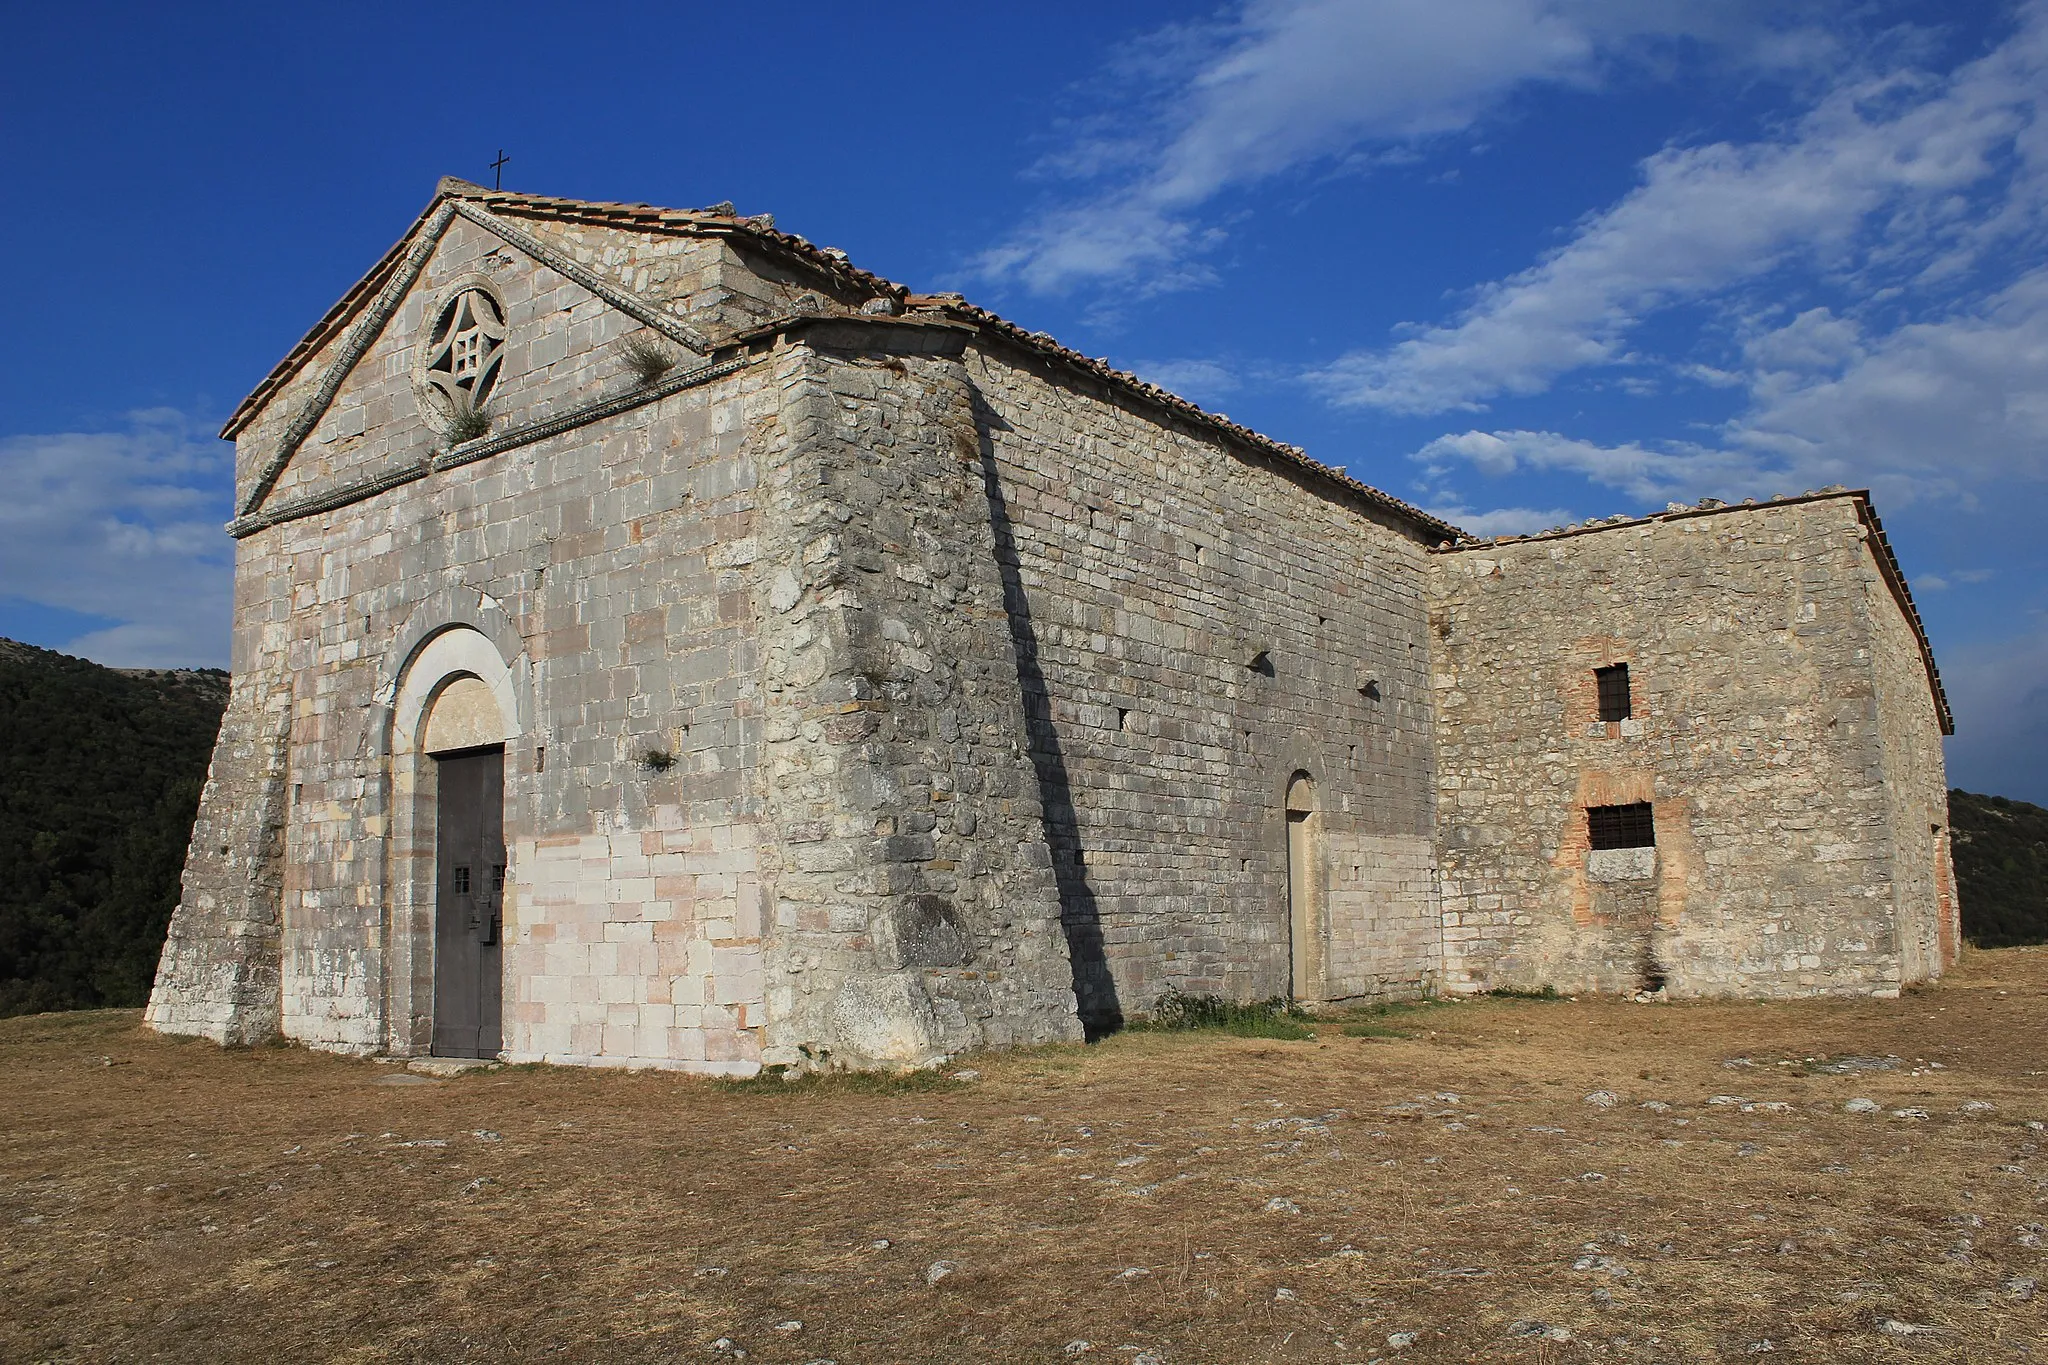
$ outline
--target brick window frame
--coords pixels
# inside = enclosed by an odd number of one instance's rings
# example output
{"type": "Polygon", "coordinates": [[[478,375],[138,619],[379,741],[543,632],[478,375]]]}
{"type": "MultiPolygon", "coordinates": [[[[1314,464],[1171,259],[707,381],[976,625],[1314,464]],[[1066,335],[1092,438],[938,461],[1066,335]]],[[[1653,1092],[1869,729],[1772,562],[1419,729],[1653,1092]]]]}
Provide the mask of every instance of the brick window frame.
{"type": "Polygon", "coordinates": [[[1603,722],[1616,722],[1632,719],[1632,695],[1628,664],[1623,662],[1594,669],[1599,720],[1603,722]]]}
{"type": "Polygon", "coordinates": [[[1586,812],[1590,848],[1595,851],[1644,847],[1654,847],[1656,843],[1652,803],[1638,802],[1620,805],[1588,806],[1586,812]]]}

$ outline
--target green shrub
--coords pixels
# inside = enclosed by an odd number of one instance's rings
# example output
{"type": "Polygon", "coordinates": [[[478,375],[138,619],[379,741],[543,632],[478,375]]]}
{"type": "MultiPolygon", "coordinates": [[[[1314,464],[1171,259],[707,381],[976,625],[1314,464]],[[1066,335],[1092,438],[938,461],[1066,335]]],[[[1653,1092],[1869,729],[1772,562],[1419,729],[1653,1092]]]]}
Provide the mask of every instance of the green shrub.
{"type": "Polygon", "coordinates": [[[1989,948],[2048,942],[2048,810],[2024,801],[1951,790],[1948,796],[1953,858],[1963,935],[1974,947],[1989,948]]]}
{"type": "Polygon", "coordinates": [[[1192,996],[1171,987],[1156,1000],[1149,1015],[1129,1026],[1138,1031],[1170,1031],[1217,1030],[1237,1036],[1301,1041],[1315,1036],[1306,1023],[1310,1016],[1280,995],[1262,1001],[1239,1003],[1208,995],[1192,996]]]}
{"type": "Polygon", "coordinates": [[[796,1068],[770,1067],[752,1077],[719,1079],[713,1082],[719,1089],[737,1093],[761,1093],[805,1095],[922,1093],[965,1089],[968,1083],[954,1080],[947,1068],[893,1072],[843,1071],[805,1072],[796,1068]]]}
{"type": "Polygon", "coordinates": [[[487,435],[491,429],[492,419],[486,408],[465,408],[455,413],[450,423],[448,434],[451,445],[460,445],[487,435]]]}
{"type": "Polygon", "coordinates": [[[1341,1030],[1343,1035],[1349,1037],[1405,1039],[1413,1036],[1406,1032],[1383,1024],[1368,1021],[1345,1024],[1341,1030]]]}

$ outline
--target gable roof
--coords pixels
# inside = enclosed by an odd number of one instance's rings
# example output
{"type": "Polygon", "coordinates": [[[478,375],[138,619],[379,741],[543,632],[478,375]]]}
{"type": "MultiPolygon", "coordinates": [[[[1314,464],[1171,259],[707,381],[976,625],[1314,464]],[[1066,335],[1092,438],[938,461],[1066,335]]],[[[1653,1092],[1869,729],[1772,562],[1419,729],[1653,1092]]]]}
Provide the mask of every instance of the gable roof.
{"type": "MultiPolygon", "coordinates": [[[[1093,379],[1134,400],[1334,486],[1341,495],[1411,524],[1428,541],[1456,540],[1459,528],[1308,456],[1301,447],[1281,442],[1205,409],[1130,372],[1064,346],[1045,333],[1029,331],[954,294],[914,294],[904,286],[852,265],[840,252],[776,229],[771,215],[740,216],[729,202],[702,209],[669,209],[638,203],[587,201],[493,190],[453,177],[443,177],[429,203],[397,243],[330,309],[232,413],[219,434],[233,440],[309,361],[367,311],[403,267],[408,251],[447,204],[471,205],[500,220],[520,218],[608,227],[636,232],[738,239],[750,250],[799,269],[840,292],[861,298],[891,300],[891,311],[955,321],[1093,379]]],[[[714,349],[742,338],[691,338],[685,342],[700,350],[714,349]]],[[[686,326],[664,316],[664,330],[686,326]]]]}

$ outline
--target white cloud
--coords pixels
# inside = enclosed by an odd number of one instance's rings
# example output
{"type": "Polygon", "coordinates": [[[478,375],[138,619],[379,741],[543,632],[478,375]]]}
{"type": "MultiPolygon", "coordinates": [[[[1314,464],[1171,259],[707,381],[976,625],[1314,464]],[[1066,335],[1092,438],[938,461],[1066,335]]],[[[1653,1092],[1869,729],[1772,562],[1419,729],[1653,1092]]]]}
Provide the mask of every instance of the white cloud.
{"type": "Polygon", "coordinates": [[[0,480],[10,493],[0,504],[0,595],[119,623],[63,644],[65,650],[116,666],[186,666],[226,664],[232,580],[232,543],[221,530],[230,510],[228,448],[198,433],[181,414],[164,410],[131,413],[126,430],[106,433],[69,433],[0,437],[0,480]]]}
{"type": "Polygon", "coordinates": [[[1153,91],[1120,108],[1102,135],[1084,137],[1043,164],[1055,173],[1106,180],[1094,195],[1054,206],[976,261],[981,274],[1052,292],[1092,279],[1136,279],[1152,290],[1197,283],[1209,278],[1196,256],[1222,239],[1222,228],[1201,209],[1221,193],[1315,163],[1366,165],[1410,155],[1416,143],[1469,128],[1529,82],[1592,83],[1605,59],[1647,36],[1689,35],[1747,49],[1750,61],[1813,61],[1827,40],[1815,30],[1751,22],[1762,6],[1685,4],[1664,0],[1249,0],[1235,21],[1209,28],[1181,25],[1162,30],[1118,66],[1120,75],[1153,91]]]}
{"type": "Polygon", "coordinates": [[[1929,498],[1969,504],[1997,486],[2005,497],[2035,496],[2048,475],[2048,267],[2034,270],[1982,303],[1869,340],[1817,309],[1750,343],[1749,355],[1786,368],[1754,370],[1748,408],[1721,428],[1715,441],[1628,442],[1609,447],[1544,430],[1471,430],[1437,437],[1411,456],[1429,468],[1466,465],[1491,478],[1529,470],[1573,473],[1647,503],[1707,496],[1735,499],[1842,484],[1872,488],[1886,508],[1899,509],[1929,498]]]}
{"type": "Polygon", "coordinates": [[[1491,478],[1522,472],[1565,472],[1624,491],[1641,503],[1694,499],[1701,496],[1725,496],[1724,489],[1752,485],[1761,472],[1755,455],[1676,442],[1659,449],[1634,442],[1609,447],[1547,431],[1508,430],[1491,432],[1470,430],[1434,439],[1410,457],[1438,470],[1455,463],[1468,464],[1491,478]]]}
{"type": "Polygon", "coordinates": [[[1538,509],[1515,507],[1476,512],[1454,505],[1424,509],[1432,515],[1478,537],[1525,535],[1573,524],[1581,518],[1566,508],[1538,509]]]}
{"type": "Polygon", "coordinates": [[[1753,405],[1726,432],[1727,443],[1794,471],[1801,480],[1869,482],[1894,506],[1925,496],[1966,498],[1993,480],[2035,482],[2048,478],[2048,267],[2027,273],[1983,303],[1934,320],[1912,323],[1856,347],[1837,374],[1786,383],[1782,375],[1764,375],[1755,387],[1753,405]]]}
{"type": "MultiPolygon", "coordinates": [[[[1409,414],[1478,409],[1497,396],[1538,394],[1569,371],[1627,360],[1630,338],[1646,317],[1673,305],[1717,297],[1793,262],[1843,277],[1885,270],[1902,279],[1953,275],[1974,257],[1994,222],[2003,234],[2016,230],[2011,206],[2039,200],[2038,105],[2048,81],[2048,24],[2040,7],[2030,7],[2019,32],[1993,53],[1943,78],[1909,70],[1853,79],[1835,89],[1777,140],[1668,148],[1643,162],[1640,184],[1617,204],[1582,221],[1569,242],[1526,270],[1480,288],[1472,304],[1450,321],[1423,327],[1388,349],[1354,352],[1311,376],[1335,402],[1409,414]],[[2011,188],[1988,214],[1970,198],[2008,180],[2011,188]]],[[[1854,324],[1808,314],[1805,340],[1839,349],[1854,342],[1854,324]]]]}
{"type": "Polygon", "coordinates": [[[1192,358],[1175,360],[1137,362],[1131,367],[1140,377],[1194,403],[1209,404],[1240,389],[1243,383],[1237,370],[1219,361],[1210,359],[1192,358]]]}

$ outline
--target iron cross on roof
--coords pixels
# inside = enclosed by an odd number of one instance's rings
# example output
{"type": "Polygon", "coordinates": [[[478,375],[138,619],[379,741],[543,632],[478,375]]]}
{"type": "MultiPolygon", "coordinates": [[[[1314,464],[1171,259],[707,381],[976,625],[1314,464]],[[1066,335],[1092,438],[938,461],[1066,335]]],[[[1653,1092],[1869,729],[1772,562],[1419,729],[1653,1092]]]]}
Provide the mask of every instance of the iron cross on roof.
{"type": "Polygon", "coordinates": [[[494,171],[494,190],[501,190],[502,166],[510,160],[501,148],[495,161],[490,163],[494,171]]]}

